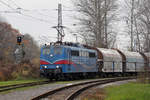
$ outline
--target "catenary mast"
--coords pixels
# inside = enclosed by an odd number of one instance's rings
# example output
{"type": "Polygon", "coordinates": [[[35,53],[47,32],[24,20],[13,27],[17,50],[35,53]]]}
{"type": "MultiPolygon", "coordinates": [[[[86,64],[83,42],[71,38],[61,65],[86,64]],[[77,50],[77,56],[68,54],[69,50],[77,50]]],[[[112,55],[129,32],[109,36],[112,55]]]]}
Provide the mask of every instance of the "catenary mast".
{"type": "Polygon", "coordinates": [[[64,32],[63,28],[64,30],[64,26],[62,24],[62,4],[60,2],[58,5],[58,25],[53,27],[54,29],[55,27],[58,33],[57,34],[57,41],[61,41],[61,43],[64,36],[65,36],[64,32]]]}

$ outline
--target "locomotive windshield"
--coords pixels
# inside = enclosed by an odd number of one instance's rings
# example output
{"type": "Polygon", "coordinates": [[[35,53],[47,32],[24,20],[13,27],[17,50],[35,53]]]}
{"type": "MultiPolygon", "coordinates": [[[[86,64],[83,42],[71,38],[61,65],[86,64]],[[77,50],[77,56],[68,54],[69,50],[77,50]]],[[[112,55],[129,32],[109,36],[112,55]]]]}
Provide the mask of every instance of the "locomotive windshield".
{"type": "Polygon", "coordinates": [[[54,47],[54,55],[62,55],[62,48],[60,47],[54,47]]]}
{"type": "Polygon", "coordinates": [[[43,51],[43,55],[47,55],[50,54],[50,48],[44,48],[43,51]]]}

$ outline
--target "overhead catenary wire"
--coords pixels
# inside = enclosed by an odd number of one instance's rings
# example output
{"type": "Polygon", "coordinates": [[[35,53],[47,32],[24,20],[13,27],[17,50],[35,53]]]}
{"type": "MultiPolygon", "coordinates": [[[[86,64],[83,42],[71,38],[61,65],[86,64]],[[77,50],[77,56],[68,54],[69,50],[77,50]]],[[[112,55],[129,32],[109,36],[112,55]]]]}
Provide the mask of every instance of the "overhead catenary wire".
{"type": "Polygon", "coordinates": [[[9,0],[18,8],[16,9],[20,9],[22,11],[29,12],[33,12],[38,14],[41,15],[48,17],[52,17],[51,16],[43,14],[43,13],[40,12],[43,11],[41,12],[46,11],[56,11],[58,9],[35,9],[31,10],[27,9],[24,9],[16,4],[13,0],[9,0]]]}
{"type": "MultiPolygon", "coordinates": [[[[30,15],[25,14],[20,11],[17,10],[20,9],[22,10],[22,8],[20,8],[16,9],[11,6],[10,5],[6,3],[1,0],[0,1],[1,3],[10,8],[13,10],[17,11],[12,13],[16,13],[17,13],[24,16],[32,18],[36,20],[37,20],[47,23],[51,23],[47,20],[45,20],[40,18],[34,17],[30,15]]],[[[10,13],[8,12],[10,11],[5,11],[2,13],[10,13]]],[[[18,5],[18,7],[19,7],[19,6],[18,5]]],[[[13,12],[10,12],[11,13],[13,12]]]]}
{"type": "Polygon", "coordinates": [[[31,10],[23,9],[24,12],[32,12],[45,17],[52,18],[57,18],[52,16],[51,16],[47,14],[43,14],[43,11],[41,10],[31,10]]]}
{"type": "Polygon", "coordinates": [[[0,2],[9,8],[13,9],[13,10],[15,9],[8,4],[1,0],[0,1],[0,2]]]}
{"type": "MultiPolygon", "coordinates": [[[[49,21],[44,19],[35,17],[30,15],[25,14],[22,12],[28,12],[33,11],[33,12],[46,17],[51,17],[52,19],[52,16],[46,15],[38,11],[56,11],[59,9],[34,9],[32,10],[24,9],[16,4],[13,0],[10,1],[13,2],[16,6],[18,8],[13,8],[13,7],[6,3],[1,0],[0,1],[1,3],[10,8],[13,10],[16,10],[14,11],[0,11],[0,13],[17,13],[27,17],[33,18],[33,19],[41,21],[47,23],[51,23],[49,21]]],[[[71,12],[75,10],[62,10],[65,11],[71,11],[71,12]]],[[[53,18],[55,18],[54,16],[53,18]]]]}
{"type": "MultiPolygon", "coordinates": [[[[17,16],[13,16],[12,14],[8,16],[12,17],[10,18],[20,19],[28,21],[31,21],[35,23],[36,21],[32,18],[29,19],[29,17],[22,17],[22,14],[20,18],[17,14],[17,16]]],[[[51,27],[56,23],[50,22],[52,23],[45,23],[43,24],[47,24],[51,26],[51,27]]],[[[41,22],[41,21],[40,20],[40,22],[41,22]]]]}
{"type": "Polygon", "coordinates": [[[19,8],[21,7],[17,5],[13,0],[8,0],[10,1],[18,8],[19,8]]]}
{"type": "Polygon", "coordinates": [[[34,17],[26,14],[20,13],[18,13],[24,16],[32,18],[46,23],[51,23],[47,20],[46,20],[39,18],[34,17]]]}
{"type": "Polygon", "coordinates": [[[11,3],[11,8],[12,6],[12,5],[16,7],[14,8],[19,8],[19,6],[12,0],[5,0],[5,3],[6,1],[9,6],[11,3]]]}
{"type": "MultiPolygon", "coordinates": [[[[3,10],[5,11],[0,11],[0,13],[19,13],[23,12],[27,13],[29,11],[25,10],[27,11],[23,10],[12,10],[14,11],[10,10],[12,11],[7,10],[3,10]]],[[[34,12],[34,13],[39,15],[40,16],[50,18],[56,18],[56,17],[48,15],[38,12],[34,12]]]]}
{"type": "Polygon", "coordinates": [[[0,11],[0,13],[16,13],[20,15],[28,17],[33,19],[36,20],[47,23],[53,23],[47,20],[35,17],[32,16],[27,14],[22,13],[19,11],[0,11]]]}
{"type": "MultiPolygon", "coordinates": [[[[15,15],[15,13],[20,15],[25,16],[21,18],[23,19],[24,17],[24,20],[31,20],[31,19],[40,21],[41,22],[48,23],[46,24],[51,24],[55,21],[53,20],[54,21],[47,20],[42,17],[43,18],[38,18],[41,16],[46,16],[50,18],[52,16],[48,15],[46,15],[42,12],[57,11],[59,10],[57,9],[32,9],[30,10],[22,8],[22,5],[21,7],[17,5],[14,1],[15,0],[11,0],[9,1],[14,3],[10,3],[6,2],[9,0],[6,1],[2,0],[0,0],[0,3],[6,6],[12,10],[8,11],[10,10],[6,11],[0,11],[0,13],[14,13],[15,15]],[[38,17],[37,17],[34,15],[29,14],[31,13],[34,14],[32,13],[37,13],[38,15],[38,17]],[[27,19],[28,18],[30,19],[27,19]]],[[[65,9],[62,11],[67,11],[71,12],[74,10],[65,9]]],[[[66,17],[70,17],[68,16],[63,16],[66,17]]]]}
{"type": "MultiPolygon", "coordinates": [[[[17,9],[21,9],[19,10],[28,12],[33,11],[33,12],[38,14],[41,15],[48,17],[52,17],[48,15],[46,15],[40,12],[40,10],[35,10],[37,9],[32,10],[24,9],[16,4],[13,0],[9,0],[12,2],[16,5],[17,9]]],[[[42,10],[44,10],[43,8],[42,10]]],[[[46,9],[45,8],[45,10],[46,10],[46,9]]]]}

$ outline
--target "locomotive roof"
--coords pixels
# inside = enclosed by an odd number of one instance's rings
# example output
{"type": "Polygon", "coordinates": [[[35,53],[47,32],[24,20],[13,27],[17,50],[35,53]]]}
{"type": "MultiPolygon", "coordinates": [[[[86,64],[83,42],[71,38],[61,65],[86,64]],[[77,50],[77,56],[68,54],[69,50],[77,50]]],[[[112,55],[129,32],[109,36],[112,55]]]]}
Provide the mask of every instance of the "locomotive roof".
{"type": "Polygon", "coordinates": [[[41,48],[50,48],[52,46],[60,47],[65,48],[69,48],[73,50],[84,50],[92,52],[95,52],[97,50],[90,49],[82,45],[78,45],[80,44],[76,45],[45,45],[41,48]]]}
{"type": "Polygon", "coordinates": [[[63,46],[67,48],[71,48],[73,50],[84,50],[92,52],[97,51],[95,50],[82,47],[75,47],[67,46],[63,46]]]}

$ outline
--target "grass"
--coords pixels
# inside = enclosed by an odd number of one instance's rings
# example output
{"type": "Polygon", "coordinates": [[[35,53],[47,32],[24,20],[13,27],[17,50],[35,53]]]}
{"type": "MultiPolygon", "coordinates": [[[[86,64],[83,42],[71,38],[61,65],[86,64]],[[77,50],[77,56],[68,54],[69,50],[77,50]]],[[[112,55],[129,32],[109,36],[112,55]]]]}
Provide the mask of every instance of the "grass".
{"type": "Polygon", "coordinates": [[[126,83],[128,84],[124,84],[119,86],[112,86],[105,88],[106,95],[106,99],[104,100],[149,100],[150,96],[150,84],[146,84],[132,83],[126,83]]]}
{"type": "Polygon", "coordinates": [[[81,95],[80,99],[83,100],[150,100],[150,84],[142,84],[134,82],[129,83],[125,84],[106,87],[102,89],[103,88],[95,88],[94,90],[88,91],[82,95],[81,95]]]}
{"type": "MultiPolygon", "coordinates": [[[[0,81],[0,86],[4,86],[17,84],[28,83],[32,82],[43,81],[47,80],[49,79],[40,78],[34,79],[36,78],[28,78],[20,77],[14,80],[8,81],[0,81]]],[[[64,84],[78,82],[82,81],[84,80],[76,80],[72,81],[62,81],[54,82],[57,84],[64,84]]],[[[92,80],[93,79],[85,79],[84,81],[92,80]]],[[[95,79],[97,79],[96,77],[95,79]]]]}
{"type": "Polygon", "coordinates": [[[15,80],[9,81],[0,81],[0,86],[5,86],[9,85],[20,84],[33,82],[44,81],[48,79],[38,78],[37,79],[31,78],[28,79],[24,78],[20,78],[15,80]]]}

